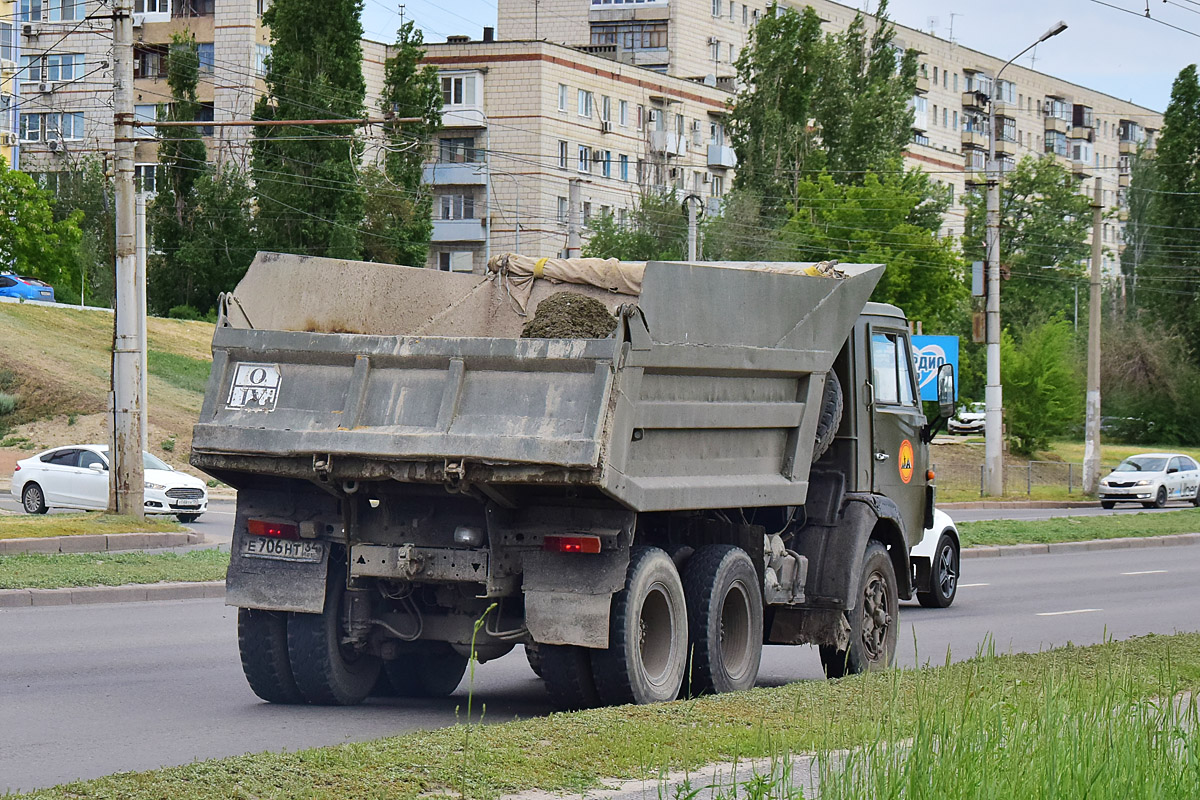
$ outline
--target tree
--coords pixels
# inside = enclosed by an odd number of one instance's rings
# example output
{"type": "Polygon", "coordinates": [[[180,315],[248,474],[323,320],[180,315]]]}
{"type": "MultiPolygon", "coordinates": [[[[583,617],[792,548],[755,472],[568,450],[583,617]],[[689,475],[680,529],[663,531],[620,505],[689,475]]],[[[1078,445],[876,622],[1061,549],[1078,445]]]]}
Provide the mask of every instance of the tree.
{"type": "Polygon", "coordinates": [[[392,53],[385,63],[384,89],[380,102],[382,111],[398,118],[420,118],[418,123],[390,123],[385,128],[387,142],[383,168],[366,170],[363,176],[365,195],[364,252],[369,260],[416,266],[425,264],[432,230],[432,195],[422,180],[423,164],[429,156],[430,144],[441,125],[442,97],[437,69],[431,65],[420,66],[425,53],[422,33],[411,20],[400,27],[392,53]]]}
{"type": "Polygon", "coordinates": [[[614,258],[625,260],[682,260],[686,258],[688,224],[678,196],[673,190],[667,193],[647,192],[641,196],[627,223],[623,226],[609,214],[600,215],[589,223],[590,238],[582,251],[585,257],[614,258]]]}
{"type": "MultiPolygon", "coordinates": [[[[357,177],[363,148],[353,125],[256,127],[251,155],[258,213],[256,219],[264,249],[342,258],[359,258],[362,254],[361,227],[364,215],[364,194],[357,177]]],[[[254,114],[259,120],[362,119],[364,110],[365,86],[362,70],[360,0],[275,0],[263,15],[263,24],[271,29],[272,51],[267,60],[267,93],[257,102],[254,114]]]]}
{"type": "Polygon", "coordinates": [[[55,219],[53,194],[40,188],[28,174],[9,169],[5,159],[0,156],[0,267],[30,275],[60,286],[78,286],[76,254],[81,235],[79,225],[83,213],[76,210],[63,219],[55,219]]]}
{"type": "Polygon", "coordinates": [[[1011,326],[1001,334],[1001,357],[1006,426],[1011,447],[1016,452],[1029,456],[1047,447],[1051,438],[1064,434],[1071,423],[1079,419],[1083,410],[1083,393],[1070,323],[1061,319],[1054,319],[1017,327],[1011,326]]]}
{"type": "Polygon", "coordinates": [[[1127,308],[1137,309],[1139,300],[1137,293],[1137,287],[1143,265],[1151,264],[1157,256],[1155,252],[1158,238],[1155,222],[1160,183],[1155,163],[1150,151],[1140,146],[1130,163],[1130,186],[1127,191],[1127,205],[1128,217],[1124,232],[1126,249],[1121,258],[1121,270],[1126,279],[1127,308]]]}
{"type": "MultiPolygon", "coordinates": [[[[1089,198],[1080,194],[1077,179],[1050,156],[1040,158],[1026,157],[1005,177],[1001,185],[1000,222],[1000,259],[1003,271],[1010,276],[1001,286],[1001,318],[1004,323],[1024,324],[1038,315],[1069,314],[1073,306],[1075,281],[1084,278],[1084,261],[1091,251],[1087,239],[1090,230],[1092,215],[1089,198]]],[[[985,200],[982,192],[971,192],[965,198],[967,210],[962,246],[966,260],[985,260],[985,200]]]]}
{"type": "Polygon", "coordinates": [[[807,173],[827,169],[841,181],[860,181],[867,170],[880,170],[896,159],[911,136],[912,109],[908,106],[915,89],[918,56],[911,50],[898,57],[894,47],[895,29],[887,17],[887,0],[881,0],[872,33],[867,35],[865,18],[858,13],[846,31],[822,35],[820,18],[810,6],[801,11],[772,6],[751,32],[750,42],[736,62],[741,85],[730,119],[730,136],[740,164],[734,188],[751,191],[771,200],[795,200],[795,186],[807,173]]]}
{"type": "Polygon", "coordinates": [[[100,158],[89,156],[73,164],[71,169],[56,174],[54,186],[54,216],[57,222],[75,218],[82,233],[74,252],[74,265],[70,279],[56,287],[56,296],[67,302],[85,301],[92,305],[111,306],[115,298],[115,217],[113,181],[100,158]],[[83,296],[75,295],[75,291],[81,291],[83,296]]]}
{"type": "MultiPolygon", "coordinates": [[[[251,216],[251,190],[245,177],[231,164],[218,172],[208,163],[205,145],[196,128],[163,128],[159,138],[158,192],[148,208],[148,232],[155,246],[148,264],[148,304],[156,313],[167,314],[174,308],[187,307],[202,313],[213,308],[219,293],[233,288],[253,258],[255,247],[251,216]]],[[[192,34],[174,34],[169,54],[167,81],[173,97],[166,114],[168,120],[194,120],[199,109],[196,92],[199,76],[199,56],[192,34]]]]}
{"type": "Polygon", "coordinates": [[[791,217],[782,229],[782,241],[787,248],[785,260],[818,261],[833,259],[851,263],[878,263],[888,265],[871,299],[891,303],[902,307],[910,319],[923,321],[931,330],[956,333],[965,328],[967,295],[962,261],[951,240],[939,238],[940,220],[950,200],[946,191],[934,185],[925,173],[914,171],[903,173],[893,170],[880,175],[868,172],[860,185],[839,184],[827,173],[797,183],[798,199],[791,217]]]}
{"type": "Polygon", "coordinates": [[[1182,69],[1173,84],[1170,102],[1164,115],[1162,131],[1157,144],[1155,161],[1158,166],[1156,188],[1144,182],[1135,189],[1131,185],[1131,195],[1150,194],[1152,198],[1155,240],[1150,263],[1140,270],[1139,283],[1140,307],[1183,333],[1189,342],[1200,343],[1200,306],[1197,302],[1196,270],[1200,268],[1200,82],[1195,64],[1182,69]]]}

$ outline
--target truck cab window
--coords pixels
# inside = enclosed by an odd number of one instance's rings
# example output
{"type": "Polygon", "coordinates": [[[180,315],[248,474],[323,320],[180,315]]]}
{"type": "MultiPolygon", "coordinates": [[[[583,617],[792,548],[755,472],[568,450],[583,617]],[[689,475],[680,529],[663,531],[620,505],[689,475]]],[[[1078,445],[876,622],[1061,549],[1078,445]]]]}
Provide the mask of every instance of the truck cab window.
{"type": "Polygon", "coordinates": [[[886,333],[873,333],[871,353],[873,381],[876,402],[883,404],[908,405],[915,405],[910,362],[907,339],[900,334],[886,333]]]}

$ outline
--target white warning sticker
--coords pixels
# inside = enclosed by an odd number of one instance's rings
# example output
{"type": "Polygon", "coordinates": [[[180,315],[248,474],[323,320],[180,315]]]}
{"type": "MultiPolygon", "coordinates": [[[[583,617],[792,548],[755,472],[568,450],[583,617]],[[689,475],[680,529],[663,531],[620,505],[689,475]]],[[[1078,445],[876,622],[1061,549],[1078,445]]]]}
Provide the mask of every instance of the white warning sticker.
{"type": "Polygon", "coordinates": [[[228,408],[269,411],[273,410],[276,403],[281,380],[278,364],[240,363],[236,366],[227,404],[228,408]]]}

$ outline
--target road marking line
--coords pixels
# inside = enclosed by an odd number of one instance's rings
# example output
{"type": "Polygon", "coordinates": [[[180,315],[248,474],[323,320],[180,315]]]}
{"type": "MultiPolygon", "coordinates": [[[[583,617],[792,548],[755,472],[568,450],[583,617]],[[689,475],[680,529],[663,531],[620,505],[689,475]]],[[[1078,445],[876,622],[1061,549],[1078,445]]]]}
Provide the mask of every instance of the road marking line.
{"type": "Polygon", "coordinates": [[[1152,570],[1128,572],[1120,573],[1126,576],[1131,576],[1155,574],[1163,574],[1167,573],[1167,570],[1159,569],[1161,570],[1152,570]]]}
{"type": "Polygon", "coordinates": [[[959,584],[959,588],[967,588],[986,587],[991,584],[985,583],[971,583],[969,584],[959,584]]]}
{"type": "Polygon", "coordinates": [[[1080,614],[1084,613],[1099,612],[1103,610],[1098,608],[1087,608],[1074,610],[1051,612],[1042,612],[1035,614],[1038,616],[1054,616],[1080,614]]]}

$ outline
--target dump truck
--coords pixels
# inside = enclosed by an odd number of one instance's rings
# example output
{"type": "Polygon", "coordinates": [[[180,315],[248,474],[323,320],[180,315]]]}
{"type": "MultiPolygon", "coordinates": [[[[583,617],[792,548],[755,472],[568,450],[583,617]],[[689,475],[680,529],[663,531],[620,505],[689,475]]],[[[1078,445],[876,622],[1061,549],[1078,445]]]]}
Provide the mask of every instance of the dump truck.
{"type": "Polygon", "coordinates": [[[260,252],[234,291],[222,297],[212,345],[213,363],[190,463],[238,490],[226,604],[238,607],[238,639],[245,676],[257,696],[273,703],[355,704],[374,694],[439,697],[455,691],[471,658],[484,663],[522,645],[555,702],[563,708],[664,701],[691,694],[747,689],[755,684],[763,644],[817,644],[828,676],[885,668],[897,645],[899,602],[918,588],[910,549],[932,523],[935,497],[927,443],[954,406],[951,368],[939,373],[939,415],[928,421],[920,403],[906,318],[897,307],[869,301],[883,265],[645,262],[496,257],[483,275],[260,252]],[[614,330],[606,338],[522,338],[521,331],[546,297],[565,290],[604,303],[614,330]]]}

